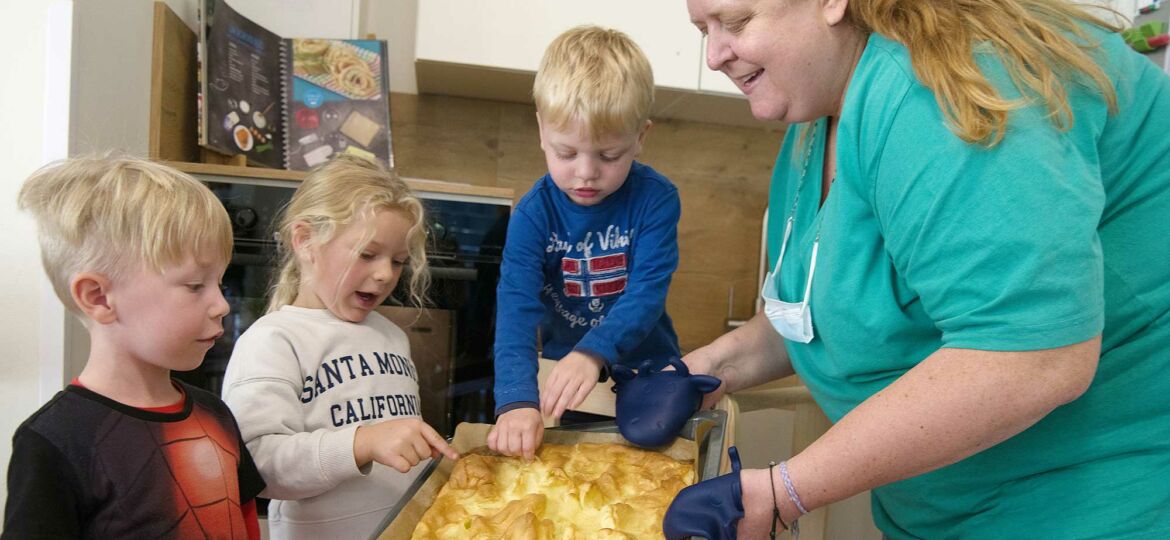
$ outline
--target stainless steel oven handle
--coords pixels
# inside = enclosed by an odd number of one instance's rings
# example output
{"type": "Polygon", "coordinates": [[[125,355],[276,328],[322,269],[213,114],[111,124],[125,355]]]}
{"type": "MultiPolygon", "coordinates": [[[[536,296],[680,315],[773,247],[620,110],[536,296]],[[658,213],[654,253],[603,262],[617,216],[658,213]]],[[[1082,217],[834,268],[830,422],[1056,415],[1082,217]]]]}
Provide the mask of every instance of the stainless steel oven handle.
{"type": "Polygon", "coordinates": [[[433,279],[443,279],[467,281],[474,281],[478,279],[478,270],[474,268],[440,267],[430,267],[429,270],[433,279]]]}

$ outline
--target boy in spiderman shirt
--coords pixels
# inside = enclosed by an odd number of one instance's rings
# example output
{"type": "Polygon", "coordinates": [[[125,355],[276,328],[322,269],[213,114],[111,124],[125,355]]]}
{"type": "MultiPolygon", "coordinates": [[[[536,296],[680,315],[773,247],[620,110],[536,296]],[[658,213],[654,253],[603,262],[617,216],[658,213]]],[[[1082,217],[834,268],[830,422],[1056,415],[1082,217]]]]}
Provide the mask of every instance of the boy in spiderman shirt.
{"type": "Polygon", "coordinates": [[[219,286],[232,250],[231,224],[224,208],[208,189],[192,177],[159,164],[133,158],[86,157],[51,164],[34,173],[21,189],[19,203],[37,222],[44,267],[60,300],[82,320],[91,338],[90,356],[80,376],[25,421],[13,436],[3,538],[259,538],[254,498],[265,486],[243,442],[229,409],[213,394],[171,379],[171,371],[195,369],[222,331],[221,318],[229,312],[219,286]]]}

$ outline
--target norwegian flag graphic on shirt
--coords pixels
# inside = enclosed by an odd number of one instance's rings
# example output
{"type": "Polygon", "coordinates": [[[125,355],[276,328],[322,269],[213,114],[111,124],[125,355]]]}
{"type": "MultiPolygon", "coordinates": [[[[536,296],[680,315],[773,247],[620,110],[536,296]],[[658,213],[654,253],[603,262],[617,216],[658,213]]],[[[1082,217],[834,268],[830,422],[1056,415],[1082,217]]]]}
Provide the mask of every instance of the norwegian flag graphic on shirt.
{"type": "Polygon", "coordinates": [[[601,297],[619,294],[624,291],[628,280],[628,267],[627,256],[624,252],[606,255],[576,259],[566,257],[562,259],[562,271],[564,279],[564,294],[568,297],[601,297]]]}

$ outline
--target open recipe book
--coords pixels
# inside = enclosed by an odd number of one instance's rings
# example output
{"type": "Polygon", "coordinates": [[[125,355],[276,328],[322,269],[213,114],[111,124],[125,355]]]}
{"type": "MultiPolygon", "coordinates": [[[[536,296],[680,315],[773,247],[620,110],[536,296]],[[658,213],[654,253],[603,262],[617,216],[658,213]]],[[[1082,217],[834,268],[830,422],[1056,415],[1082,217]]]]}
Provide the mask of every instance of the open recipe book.
{"type": "Polygon", "coordinates": [[[389,88],[386,42],[379,40],[354,40],[282,38],[236,12],[223,0],[204,0],[200,3],[199,78],[199,141],[202,146],[224,154],[244,154],[251,164],[304,171],[329,159],[335,153],[354,153],[394,166],[390,131],[389,88]]]}

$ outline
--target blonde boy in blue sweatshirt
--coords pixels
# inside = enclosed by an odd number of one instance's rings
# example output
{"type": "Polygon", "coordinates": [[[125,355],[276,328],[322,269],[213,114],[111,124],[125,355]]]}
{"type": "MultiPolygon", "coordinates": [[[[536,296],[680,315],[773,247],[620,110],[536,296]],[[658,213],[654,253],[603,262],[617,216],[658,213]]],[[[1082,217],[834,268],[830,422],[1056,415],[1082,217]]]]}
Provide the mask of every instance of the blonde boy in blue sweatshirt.
{"type": "Polygon", "coordinates": [[[678,263],[677,226],[680,214],[679,192],[667,178],[634,159],[640,152],[652,122],[648,118],[653,98],[653,75],[648,61],[636,44],[619,31],[580,26],[563,33],[547,48],[533,87],[542,146],[549,170],[518,203],[509,225],[498,291],[495,352],[497,423],[488,438],[489,447],[504,454],[531,458],[543,438],[542,412],[557,417],[580,404],[609,366],[618,363],[636,368],[649,359],[657,369],[679,354],[677,337],[665,307],[668,286],[678,263]],[[538,327],[543,357],[559,360],[549,376],[543,396],[538,388],[536,339],[538,327]]]}

